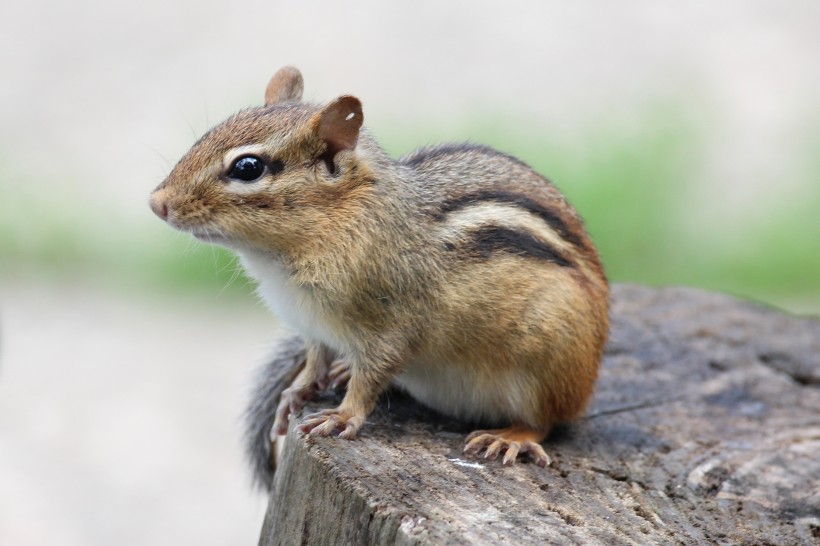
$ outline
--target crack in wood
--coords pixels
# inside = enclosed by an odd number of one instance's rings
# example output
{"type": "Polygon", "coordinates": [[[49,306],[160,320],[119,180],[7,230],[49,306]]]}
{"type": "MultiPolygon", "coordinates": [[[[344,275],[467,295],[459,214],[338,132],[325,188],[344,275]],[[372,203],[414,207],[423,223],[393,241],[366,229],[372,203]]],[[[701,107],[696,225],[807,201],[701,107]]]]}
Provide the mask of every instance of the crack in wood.
{"type": "Polygon", "coordinates": [[[787,376],[797,383],[803,386],[814,387],[820,387],[820,377],[813,376],[808,365],[806,370],[802,370],[800,365],[791,356],[781,352],[772,351],[759,353],[757,358],[764,366],[776,372],[783,374],[787,376]]]}
{"type": "Polygon", "coordinates": [[[587,415],[580,420],[587,420],[587,421],[601,417],[614,415],[627,412],[650,408],[658,407],[686,400],[688,397],[680,396],[661,400],[651,401],[617,407],[598,411],[587,415]]]}

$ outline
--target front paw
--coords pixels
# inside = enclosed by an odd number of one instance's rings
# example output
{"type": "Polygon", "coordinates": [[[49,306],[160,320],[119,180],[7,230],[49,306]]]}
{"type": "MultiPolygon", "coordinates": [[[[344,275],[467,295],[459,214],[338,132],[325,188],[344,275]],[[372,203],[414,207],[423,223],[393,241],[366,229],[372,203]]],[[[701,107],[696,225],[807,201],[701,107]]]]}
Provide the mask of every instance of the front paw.
{"type": "Polygon", "coordinates": [[[352,439],[356,437],[358,431],[364,423],[367,415],[355,413],[341,409],[341,408],[330,409],[311,414],[306,416],[304,422],[297,428],[302,432],[308,434],[322,436],[331,436],[335,431],[339,430],[339,437],[345,439],[352,439]]]}
{"type": "Polygon", "coordinates": [[[277,407],[274,423],[272,428],[274,435],[281,435],[286,434],[288,426],[288,419],[291,414],[295,414],[302,410],[304,403],[314,398],[317,393],[317,389],[312,385],[307,387],[290,387],[282,392],[279,403],[277,407]]]}

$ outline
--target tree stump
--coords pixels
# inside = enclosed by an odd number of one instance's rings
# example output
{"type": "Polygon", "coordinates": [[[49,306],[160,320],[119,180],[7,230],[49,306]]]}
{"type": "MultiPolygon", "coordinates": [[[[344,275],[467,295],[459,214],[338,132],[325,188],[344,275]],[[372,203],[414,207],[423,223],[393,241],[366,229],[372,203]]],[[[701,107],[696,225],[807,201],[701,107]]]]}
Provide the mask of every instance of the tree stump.
{"type": "MultiPolygon", "coordinates": [[[[682,288],[657,289],[619,284],[613,287],[612,330],[595,396],[585,418],[557,430],[543,445],[554,461],[551,468],[519,463],[512,467],[462,455],[464,437],[470,427],[432,413],[396,391],[386,394],[356,441],[309,437],[290,431],[275,478],[259,544],[712,544],[820,544],[820,320],[791,316],[723,295],[682,288]]],[[[306,411],[335,403],[324,399],[306,411]]]]}

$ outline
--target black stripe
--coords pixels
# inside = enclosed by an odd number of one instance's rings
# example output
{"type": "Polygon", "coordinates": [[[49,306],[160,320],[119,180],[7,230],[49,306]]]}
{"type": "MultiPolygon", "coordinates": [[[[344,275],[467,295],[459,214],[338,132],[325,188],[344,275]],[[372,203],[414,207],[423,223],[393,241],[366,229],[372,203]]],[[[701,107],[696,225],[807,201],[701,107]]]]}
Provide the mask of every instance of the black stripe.
{"type": "Polygon", "coordinates": [[[578,248],[585,249],[586,245],[581,237],[576,233],[570,230],[564,220],[553,211],[543,206],[534,200],[526,196],[500,190],[490,190],[464,195],[445,201],[440,209],[439,219],[444,219],[444,215],[482,202],[491,201],[504,204],[511,204],[524,209],[538,216],[543,220],[565,240],[578,248]]]}
{"type": "Polygon", "coordinates": [[[527,233],[493,225],[487,225],[470,232],[471,238],[466,248],[469,255],[487,260],[494,253],[501,252],[549,261],[563,267],[571,267],[573,264],[557,250],[548,244],[527,233]]]}

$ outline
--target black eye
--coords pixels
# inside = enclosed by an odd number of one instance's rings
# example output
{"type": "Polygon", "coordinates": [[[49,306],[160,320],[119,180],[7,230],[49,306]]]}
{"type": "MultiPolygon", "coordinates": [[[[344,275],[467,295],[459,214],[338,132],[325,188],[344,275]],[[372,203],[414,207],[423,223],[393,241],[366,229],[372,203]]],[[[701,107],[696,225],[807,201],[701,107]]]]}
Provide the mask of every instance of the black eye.
{"type": "Polygon", "coordinates": [[[255,181],[263,175],[265,171],[265,164],[263,160],[254,156],[243,156],[236,160],[233,164],[228,173],[228,177],[245,182],[255,181]]]}

